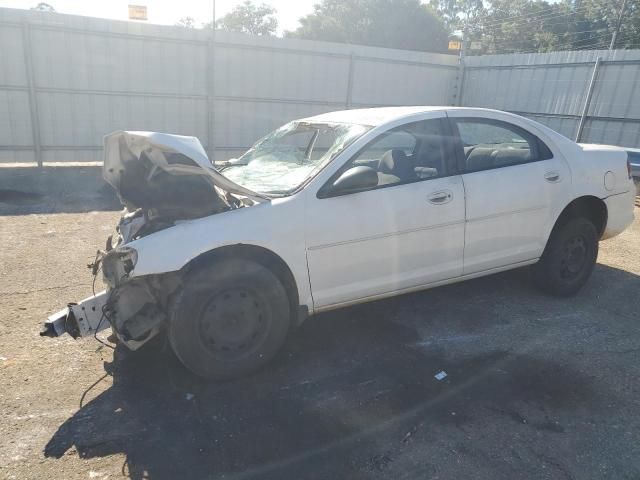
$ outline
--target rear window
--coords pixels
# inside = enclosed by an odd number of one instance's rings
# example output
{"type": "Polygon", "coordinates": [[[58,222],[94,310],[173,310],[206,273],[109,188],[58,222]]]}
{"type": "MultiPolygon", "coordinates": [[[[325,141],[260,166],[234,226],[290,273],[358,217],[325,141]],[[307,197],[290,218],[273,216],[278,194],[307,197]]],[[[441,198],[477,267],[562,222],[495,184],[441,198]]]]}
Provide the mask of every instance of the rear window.
{"type": "Polygon", "coordinates": [[[640,152],[627,150],[627,153],[628,159],[630,163],[635,165],[640,166],[640,152]]]}
{"type": "Polygon", "coordinates": [[[465,157],[464,172],[471,172],[504,167],[553,158],[553,154],[545,144],[533,134],[515,125],[506,122],[475,118],[461,118],[455,120],[464,149],[465,157]]]}

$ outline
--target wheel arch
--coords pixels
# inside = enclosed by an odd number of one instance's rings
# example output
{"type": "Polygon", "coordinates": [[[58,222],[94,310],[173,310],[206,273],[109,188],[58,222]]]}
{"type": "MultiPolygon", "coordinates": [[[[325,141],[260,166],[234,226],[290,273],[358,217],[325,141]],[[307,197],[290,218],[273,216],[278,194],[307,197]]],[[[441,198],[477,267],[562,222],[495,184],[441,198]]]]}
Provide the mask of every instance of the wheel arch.
{"type": "Polygon", "coordinates": [[[279,255],[267,248],[250,244],[232,244],[218,247],[203,253],[190,260],[181,270],[184,275],[195,269],[203,266],[212,264],[217,261],[230,258],[239,258],[254,261],[267,268],[273,272],[283,284],[287,293],[292,317],[291,318],[292,325],[299,325],[306,317],[308,313],[308,307],[300,306],[298,285],[294,275],[289,266],[279,255]]]}
{"type": "Polygon", "coordinates": [[[603,200],[595,196],[589,195],[585,195],[574,199],[563,209],[556,220],[553,228],[564,223],[570,219],[578,217],[584,217],[590,220],[595,227],[598,234],[598,238],[601,238],[604,233],[607,224],[608,216],[607,206],[603,200]]]}

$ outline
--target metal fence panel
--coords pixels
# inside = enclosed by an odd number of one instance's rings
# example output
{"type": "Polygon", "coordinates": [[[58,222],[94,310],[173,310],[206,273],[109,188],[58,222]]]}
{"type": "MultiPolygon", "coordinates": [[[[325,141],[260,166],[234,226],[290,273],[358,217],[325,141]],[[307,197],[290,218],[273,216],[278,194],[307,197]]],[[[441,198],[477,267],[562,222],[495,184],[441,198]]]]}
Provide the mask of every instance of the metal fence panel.
{"type": "Polygon", "coordinates": [[[640,50],[614,51],[555,52],[547,54],[521,54],[475,57],[467,57],[465,64],[466,72],[463,90],[463,105],[497,108],[530,117],[571,138],[575,138],[580,118],[584,108],[589,85],[597,57],[602,59],[598,69],[581,139],[584,143],[601,143],[640,148],[640,50]]]}
{"type": "Polygon", "coordinates": [[[378,105],[382,104],[405,105],[435,105],[448,104],[451,94],[451,89],[456,72],[456,67],[444,67],[435,65],[415,63],[392,62],[366,59],[357,59],[354,65],[353,88],[352,99],[354,105],[378,105]]]}
{"type": "Polygon", "coordinates": [[[5,112],[0,115],[0,147],[8,145],[12,145],[26,147],[31,146],[32,142],[28,94],[27,90],[0,90],[0,112],[5,112]]]}
{"type": "Polygon", "coordinates": [[[216,96],[306,101],[315,102],[331,102],[344,106],[348,77],[349,61],[347,57],[308,55],[295,51],[282,50],[269,52],[266,55],[264,50],[256,50],[223,44],[217,48],[215,74],[216,96]]]}
{"type": "Polygon", "coordinates": [[[24,59],[24,47],[21,28],[18,26],[9,26],[0,28],[0,86],[4,87],[9,86],[21,86],[26,87],[27,83],[27,77],[24,59]]]}
{"type": "Polygon", "coordinates": [[[127,91],[166,94],[206,94],[205,68],[206,64],[206,47],[176,42],[164,42],[147,38],[119,37],[87,34],[83,32],[34,29],[32,35],[34,74],[39,88],[52,88],[76,90],[127,91]]]}
{"type": "Polygon", "coordinates": [[[289,39],[255,37],[217,31],[215,51],[211,54],[211,31],[0,8],[0,107],[5,114],[0,117],[0,161],[84,161],[101,159],[102,136],[114,130],[153,130],[197,136],[205,146],[215,145],[217,159],[238,155],[260,137],[287,121],[353,105],[448,104],[457,72],[457,59],[453,56],[289,39]]]}

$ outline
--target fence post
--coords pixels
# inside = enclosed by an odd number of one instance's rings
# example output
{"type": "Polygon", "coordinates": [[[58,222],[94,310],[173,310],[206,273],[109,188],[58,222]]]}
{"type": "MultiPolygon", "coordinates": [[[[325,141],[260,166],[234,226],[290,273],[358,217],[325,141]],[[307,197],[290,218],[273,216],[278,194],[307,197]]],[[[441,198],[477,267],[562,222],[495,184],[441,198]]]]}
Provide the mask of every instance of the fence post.
{"type": "Polygon", "coordinates": [[[215,86],[215,55],[216,51],[215,40],[215,18],[214,16],[212,31],[207,46],[207,56],[208,60],[207,65],[207,126],[208,154],[211,162],[215,162],[215,153],[216,149],[215,138],[215,122],[216,118],[215,109],[216,109],[215,100],[216,91],[215,86]]]}
{"type": "Polygon", "coordinates": [[[461,56],[459,60],[459,65],[457,79],[457,91],[456,93],[457,97],[454,103],[455,106],[462,106],[462,100],[464,84],[465,76],[465,57],[461,56]]]}
{"type": "Polygon", "coordinates": [[[26,70],[28,89],[28,97],[29,105],[33,147],[38,168],[43,166],[40,133],[40,126],[36,93],[32,55],[31,30],[30,24],[26,21],[23,21],[22,26],[23,47],[26,70]]]}
{"type": "Polygon", "coordinates": [[[352,99],[353,80],[354,70],[354,63],[355,61],[353,52],[349,55],[348,74],[348,78],[347,91],[345,105],[346,109],[351,109],[352,99]]]}
{"type": "Polygon", "coordinates": [[[587,117],[596,81],[599,67],[601,62],[601,58],[599,55],[596,59],[588,88],[586,97],[581,117],[578,126],[575,141],[580,142],[585,123],[587,117]]]}

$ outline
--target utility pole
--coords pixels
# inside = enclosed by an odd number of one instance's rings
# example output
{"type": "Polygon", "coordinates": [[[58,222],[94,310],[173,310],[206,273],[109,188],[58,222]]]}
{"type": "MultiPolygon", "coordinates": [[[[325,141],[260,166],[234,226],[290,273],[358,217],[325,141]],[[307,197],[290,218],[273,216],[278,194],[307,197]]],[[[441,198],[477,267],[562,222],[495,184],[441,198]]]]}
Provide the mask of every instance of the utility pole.
{"type": "Polygon", "coordinates": [[[208,51],[208,70],[207,74],[208,86],[208,116],[207,120],[208,130],[207,134],[209,157],[212,164],[215,160],[215,152],[216,148],[215,139],[215,123],[216,119],[215,110],[216,107],[215,102],[216,93],[215,84],[215,52],[216,48],[215,44],[216,22],[215,8],[216,0],[212,0],[212,24],[211,33],[208,51]]]}
{"type": "Polygon", "coordinates": [[[465,71],[465,56],[466,52],[467,30],[466,20],[462,30],[462,36],[461,47],[459,53],[458,83],[456,103],[457,106],[462,106],[462,99],[464,83],[465,71]]]}
{"type": "Polygon", "coordinates": [[[610,45],[609,50],[613,50],[614,49],[617,38],[621,25],[624,13],[626,6],[627,0],[622,0],[618,20],[613,34],[612,37],[610,45]]]}

